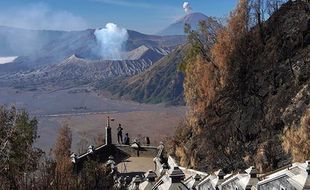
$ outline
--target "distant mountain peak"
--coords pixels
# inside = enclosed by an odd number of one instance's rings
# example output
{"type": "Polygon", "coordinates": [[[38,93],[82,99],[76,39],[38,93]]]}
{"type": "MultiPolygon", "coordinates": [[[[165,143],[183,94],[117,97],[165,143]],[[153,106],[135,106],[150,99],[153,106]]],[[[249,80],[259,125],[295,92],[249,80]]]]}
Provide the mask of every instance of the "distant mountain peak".
{"type": "Polygon", "coordinates": [[[71,60],[79,58],[75,55],[77,54],[74,54],[72,55],[67,59],[71,60]]]}
{"type": "Polygon", "coordinates": [[[74,64],[82,63],[86,62],[86,60],[82,58],[80,58],[75,54],[74,54],[69,57],[65,59],[61,62],[60,61],[59,65],[63,65],[74,64]]]}
{"type": "Polygon", "coordinates": [[[207,23],[207,25],[211,26],[212,24],[212,28],[220,28],[221,26],[217,21],[215,18],[204,15],[203,13],[195,12],[196,13],[191,13],[186,15],[170,25],[166,28],[158,33],[158,34],[163,36],[166,35],[185,35],[184,30],[184,26],[185,24],[189,24],[192,28],[193,29],[197,29],[200,21],[206,21],[207,23]]]}
{"type": "Polygon", "coordinates": [[[160,35],[184,35],[184,25],[187,24],[191,25],[192,28],[195,29],[198,27],[200,21],[205,20],[211,20],[209,19],[215,20],[211,17],[209,17],[202,13],[198,12],[194,12],[186,15],[170,25],[166,28],[158,33],[160,35]]]}
{"type": "Polygon", "coordinates": [[[206,20],[210,18],[211,17],[209,17],[202,13],[198,12],[196,12],[188,14],[181,18],[176,21],[176,23],[178,22],[189,23],[189,24],[193,22],[197,22],[197,23],[202,20],[206,20]]]}

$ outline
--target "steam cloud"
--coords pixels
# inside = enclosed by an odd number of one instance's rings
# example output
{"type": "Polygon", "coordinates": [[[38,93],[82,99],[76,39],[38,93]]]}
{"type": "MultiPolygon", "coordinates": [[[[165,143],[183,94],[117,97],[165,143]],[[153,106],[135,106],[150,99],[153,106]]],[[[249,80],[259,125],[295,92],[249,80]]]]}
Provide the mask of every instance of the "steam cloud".
{"type": "Polygon", "coordinates": [[[128,38],[128,34],[126,29],[118,27],[116,24],[112,23],[108,23],[105,28],[99,29],[97,29],[94,33],[100,49],[99,50],[99,54],[102,59],[111,60],[121,60],[122,58],[121,53],[124,45],[128,38]]]}
{"type": "Polygon", "coordinates": [[[22,7],[16,7],[12,9],[5,10],[1,10],[0,15],[0,25],[7,26],[29,29],[37,29],[58,30],[82,30],[88,28],[87,22],[82,18],[71,13],[67,11],[55,11],[50,9],[47,5],[43,3],[37,4],[32,4],[22,7]]]}
{"type": "Polygon", "coordinates": [[[186,14],[190,14],[192,10],[192,9],[189,2],[184,2],[183,4],[183,8],[186,14]]]}
{"type": "Polygon", "coordinates": [[[58,11],[52,10],[49,6],[44,3],[38,3],[36,4],[29,4],[22,7],[16,7],[5,9],[0,11],[0,26],[5,26],[21,28],[26,29],[33,29],[33,31],[21,30],[18,31],[14,30],[10,30],[6,32],[2,31],[1,35],[5,36],[4,40],[9,48],[13,49],[15,53],[13,55],[12,53],[0,52],[0,56],[10,56],[33,55],[44,46],[44,44],[51,39],[47,36],[45,37],[41,36],[39,31],[35,31],[38,29],[51,30],[81,30],[85,29],[89,27],[86,21],[82,18],[71,13],[67,11],[58,11]]]}

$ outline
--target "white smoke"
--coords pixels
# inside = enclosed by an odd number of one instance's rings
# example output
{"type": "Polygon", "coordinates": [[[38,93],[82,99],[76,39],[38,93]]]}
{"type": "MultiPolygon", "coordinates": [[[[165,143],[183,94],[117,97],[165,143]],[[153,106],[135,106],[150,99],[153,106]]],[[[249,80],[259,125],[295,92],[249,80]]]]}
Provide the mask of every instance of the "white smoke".
{"type": "Polygon", "coordinates": [[[16,53],[12,55],[0,51],[0,55],[10,56],[33,55],[45,45],[45,43],[49,41],[52,37],[40,35],[40,31],[36,31],[37,29],[42,30],[64,30],[68,31],[75,30],[83,30],[89,27],[86,21],[81,17],[75,15],[67,11],[56,11],[50,8],[47,4],[43,3],[37,3],[35,4],[28,4],[23,6],[19,6],[10,8],[1,7],[0,16],[0,26],[5,26],[21,28],[26,29],[33,29],[33,31],[21,30],[3,30],[0,35],[5,37],[1,39],[0,46],[2,45],[3,40],[8,49],[13,49],[16,53]]]}
{"type": "Polygon", "coordinates": [[[128,38],[128,34],[126,29],[118,27],[116,24],[112,23],[108,23],[105,27],[106,28],[98,29],[94,32],[94,34],[99,45],[99,54],[102,59],[111,60],[121,60],[122,58],[121,53],[124,45],[128,38]]]}
{"type": "Polygon", "coordinates": [[[75,30],[82,30],[88,28],[87,22],[81,17],[75,15],[70,12],[61,10],[62,11],[55,11],[50,8],[47,4],[43,3],[38,3],[36,4],[32,4],[26,5],[22,7],[16,7],[8,9],[3,8],[0,13],[0,25],[4,26],[8,26],[29,29],[33,29],[56,30],[64,30],[68,31],[75,30]]]}
{"type": "Polygon", "coordinates": [[[189,2],[184,2],[183,4],[183,8],[186,14],[190,14],[192,10],[192,9],[189,2]]]}

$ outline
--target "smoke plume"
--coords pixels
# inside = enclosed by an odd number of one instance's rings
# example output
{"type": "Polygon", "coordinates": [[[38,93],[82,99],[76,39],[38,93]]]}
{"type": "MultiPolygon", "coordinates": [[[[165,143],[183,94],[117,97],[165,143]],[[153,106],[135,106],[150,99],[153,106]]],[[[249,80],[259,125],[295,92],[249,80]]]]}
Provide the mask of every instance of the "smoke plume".
{"type": "Polygon", "coordinates": [[[112,23],[108,23],[105,28],[99,29],[98,29],[93,33],[96,37],[97,42],[99,46],[99,54],[102,59],[111,60],[121,60],[122,58],[121,53],[124,45],[128,38],[128,34],[126,29],[118,27],[117,25],[112,23]]]}
{"type": "Polygon", "coordinates": [[[184,2],[183,4],[183,8],[186,14],[190,14],[192,10],[191,6],[190,6],[189,2],[184,2]]]}

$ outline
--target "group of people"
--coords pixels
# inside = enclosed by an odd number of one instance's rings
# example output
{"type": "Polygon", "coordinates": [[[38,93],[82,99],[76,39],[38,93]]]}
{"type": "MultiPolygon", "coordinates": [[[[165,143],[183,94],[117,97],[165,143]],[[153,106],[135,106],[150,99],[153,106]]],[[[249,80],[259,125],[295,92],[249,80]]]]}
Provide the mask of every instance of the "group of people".
{"type": "Polygon", "coordinates": [[[117,129],[117,135],[118,143],[121,144],[130,145],[130,140],[129,135],[130,134],[126,133],[124,139],[123,136],[123,127],[122,129],[121,125],[120,123],[117,129]]]}
{"type": "MultiPolygon", "coordinates": [[[[126,133],[124,139],[123,136],[123,129],[120,123],[117,129],[117,135],[118,143],[121,144],[130,145],[130,140],[129,135],[130,134],[126,133]]],[[[146,144],[149,145],[150,145],[150,141],[149,137],[145,137],[146,144]]]]}

